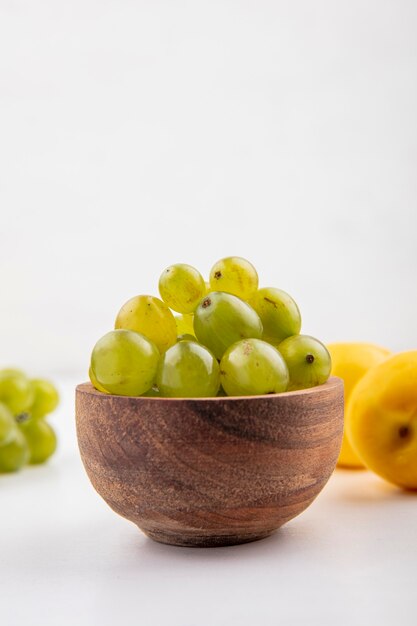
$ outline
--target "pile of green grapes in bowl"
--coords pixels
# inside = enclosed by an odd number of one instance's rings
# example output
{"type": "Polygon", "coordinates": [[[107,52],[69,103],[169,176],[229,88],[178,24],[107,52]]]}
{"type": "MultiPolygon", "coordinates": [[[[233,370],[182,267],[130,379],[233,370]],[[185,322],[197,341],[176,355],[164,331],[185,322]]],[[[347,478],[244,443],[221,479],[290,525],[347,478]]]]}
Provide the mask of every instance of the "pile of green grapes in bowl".
{"type": "Polygon", "coordinates": [[[250,262],[240,257],[227,257],[216,262],[212,268],[207,282],[198,270],[188,264],[174,264],[164,269],[159,280],[159,298],[151,295],[138,295],[127,301],[117,315],[114,329],[99,339],[92,351],[89,374],[92,384],[98,391],[113,395],[182,398],[257,396],[311,388],[326,383],[331,371],[331,357],[323,343],[311,336],[301,334],[301,314],[296,302],[287,292],[275,287],[260,287],[257,271],[250,262]]]}
{"type": "Polygon", "coordinates": [[[13,369],[2,369],[0,373],[0,473],[14,472],[29,464],[35,465],[43,463],[49,459],[56,450],[57,440],[53,427],[48,423],[47,418],[57,407],[59,400],[58,391],[50,381],[41,378],[33,379],[27,377],[21,370],[13,369]]]}

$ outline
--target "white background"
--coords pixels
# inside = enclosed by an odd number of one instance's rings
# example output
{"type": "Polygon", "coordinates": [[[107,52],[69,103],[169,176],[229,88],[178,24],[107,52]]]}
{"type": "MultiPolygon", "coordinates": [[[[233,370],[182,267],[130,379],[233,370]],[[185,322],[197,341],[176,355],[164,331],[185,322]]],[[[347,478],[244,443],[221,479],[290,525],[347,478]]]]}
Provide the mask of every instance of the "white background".
{"type": "Polygon", "coordinates": [[[399,350],[417,347],[416,233],[417,221],[417,4],[414,0],[284,1],[74,0],[64,3],[51,0],[0,0],[0,364],[25,366],[35,373],[65,373],[85,380],[90,351],[96,340],[112,327],[116,313],[125,300],[139,293],[156,293],[160,271],[172,262],[190,262],[206,273],[215,259],[232,253],[248,257],[258,267],[263,285],[276,285],[290,292],[301,306],[305,331],[326,340],[368,340],[399,350]]]}

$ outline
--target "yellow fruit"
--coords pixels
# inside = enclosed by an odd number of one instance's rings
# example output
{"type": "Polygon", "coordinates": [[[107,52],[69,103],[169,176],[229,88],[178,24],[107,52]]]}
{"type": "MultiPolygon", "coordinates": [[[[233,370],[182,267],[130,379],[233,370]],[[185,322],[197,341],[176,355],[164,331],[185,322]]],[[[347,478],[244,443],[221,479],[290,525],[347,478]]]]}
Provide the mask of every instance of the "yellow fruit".
{"type": "Polygon", "coordinates": [[[355,387],[350,400],[346,417],[346,427],[349,438],[355,451],[367,467],[385,479],[399,486],[417,490],[417,350],[394,355],[368,371],[355,387]]]}
{"type": "Polygon", "coordinates": [[[364,464],[360,460],[356,453],[354,452],[350,443],[347,437],[346,431],[344,431],[342,442],[342,446],[339,455],[337,463],[338,466],[341,467],[353,469],[364,469],[364,464]]]}
{"type": "MultiPolygon", "coordinates": [[[[357,383],[371,367],[377,365],[390,356],[390,352],[386,349],[376,345],[365,343],[335,343],[327,346],[332,358],[332,369],[331,374],[344,379],[345,406],[345,415],[347,410],[351,394],[357,383]]],[[[354,468],[362,468],[364,465],[354,451],[345,432],[343,439],[342,446],[338,461],[339,466],[354,468]]]]}

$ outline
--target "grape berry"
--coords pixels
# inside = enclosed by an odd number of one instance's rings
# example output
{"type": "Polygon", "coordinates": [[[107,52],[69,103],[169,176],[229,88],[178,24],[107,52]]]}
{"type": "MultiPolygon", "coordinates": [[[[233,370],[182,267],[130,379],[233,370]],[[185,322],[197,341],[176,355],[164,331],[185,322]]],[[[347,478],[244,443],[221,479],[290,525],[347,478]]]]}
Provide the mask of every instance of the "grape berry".
{"type": "Polygon", "coordinates": [[[15,472],[27,464],[35,464],[44,463],[54,452],[56,448],[56,434],[45,418],[57,407],[59,400],[58,392],[55,387],[50,381],[42,379],[29,379],[22,371],[14,369],[0,370],[0,473],[15,472]]]}
{"type": "MultiPolygon", "coordinates": [[[[253,265],[241,257],[227,257],[214,263],[207,283],[198,270],[187,264],[171,265],[163,271],[159,280],[159,291],[162,299],[144,295],[135,296],[124,304],[117,315],[115,328],[97,342],[92,353],[89,374],[93,386],[100,392],[119,395],[186,398],[275,394],[307,388],[325,383],[330,374],[331,364],[330,354],[322,343],[313,337],[301,334],[301,316],[297,304],[289,294],[277,287],[258,288],[258,274],[253,265]]],[[[19,400],[21,407],[28,401],[22,388],[19,400]]],[[[0,413],[0,433],[2,426],[7,432],[7,416],[3,427],[0,413]]]]}

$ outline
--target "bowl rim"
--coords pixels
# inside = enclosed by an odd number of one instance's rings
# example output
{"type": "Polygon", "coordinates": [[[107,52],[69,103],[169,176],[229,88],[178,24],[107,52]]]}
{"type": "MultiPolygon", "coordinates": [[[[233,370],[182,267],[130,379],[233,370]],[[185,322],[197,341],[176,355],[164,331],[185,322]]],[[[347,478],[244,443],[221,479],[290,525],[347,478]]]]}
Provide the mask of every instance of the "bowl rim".
{"type": "Polygon", "coordinates": [[[278,400],[282,398],[289,398],[310,395],[315,395],[324,391],[344,387],[343,381],[340,377],[334,376],[330,376],[328,380],[323,384],[305,389],[262,395],[234,396],[193,397],[167,397],[137,396],[119,395],[101,392],[94,387],[90,381],[76,385],[76,392],[86,394],[97,396],[103,399],[129,400],[137,402],[161,402],[165,403],[192,402],[202,401],[203,402],[214,402],[255,401],[261,399],[274,400],[278,400]]]}

